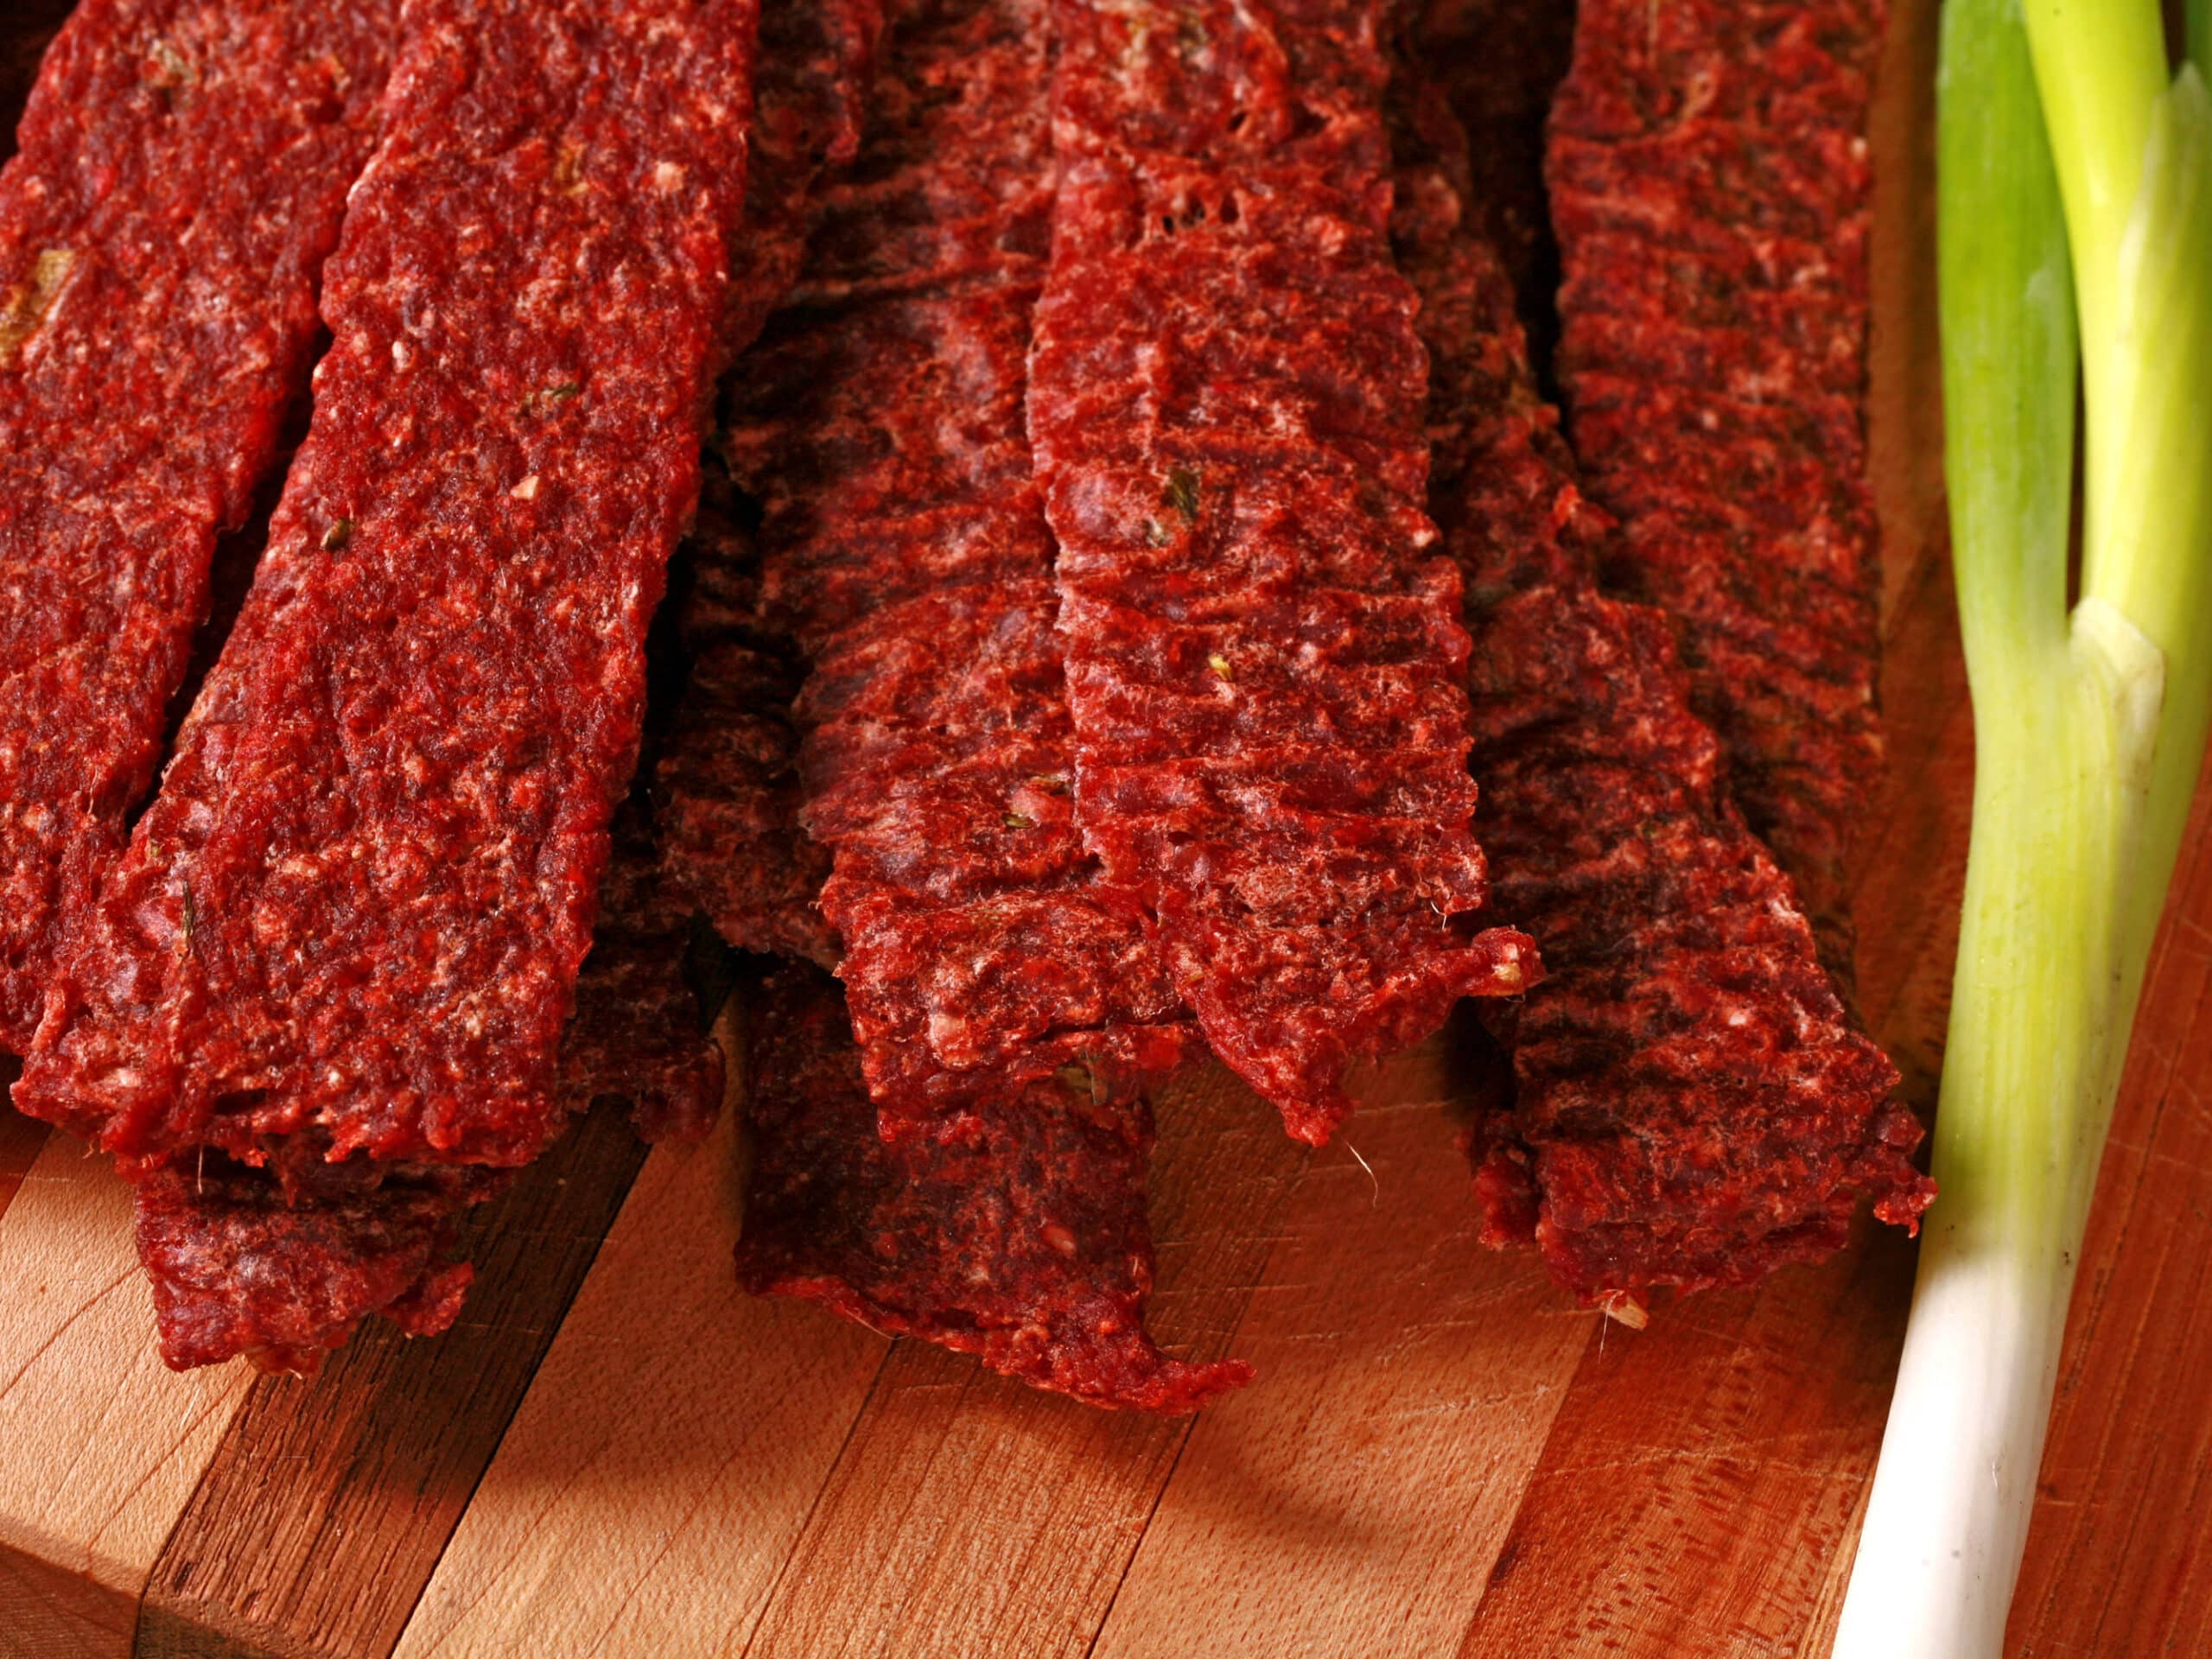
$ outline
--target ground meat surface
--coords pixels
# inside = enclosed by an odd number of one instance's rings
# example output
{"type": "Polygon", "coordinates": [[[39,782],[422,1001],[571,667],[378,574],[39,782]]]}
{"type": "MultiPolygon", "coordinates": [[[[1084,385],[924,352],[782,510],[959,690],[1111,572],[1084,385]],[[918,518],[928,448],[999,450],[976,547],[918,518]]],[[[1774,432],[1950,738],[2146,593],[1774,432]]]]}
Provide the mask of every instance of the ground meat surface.
{"type": "Polygon", "coordinates": [[[1573,63],[1553,111],[1548,162],[1554,221],[1564,262],[1559,370],[1573,442],[1590,493],[1620,520],[1605,579],[1679,618],[1696,708],[1723,740],[1733,796],[1799,888],[1831,970],[1848,979],[1853,952],[1845,884],[1853,833],[1874,798],[1884,759],[1878,714],[1879,553],[1864,446],[1871,157],[1865,128],[1883,23],[1881,0],[1691,0],[1655,7],[1641,0],[1584,0],[1578,11],[1573,63]]]}
{"type": "Polygon", "coordinates": [[[177,756],[71,951],[17,1092],[17,1103],[127,1157],[172,1159],[205,1145],[253,1162],[270,1140],[316,1127],[331,1158],[519,1165],[566,1121],[556,1080],[562,1033],[589,941],[612,817],[635,760],[645,697],[644,635],[671,550],[694,509],[703,404],[720,363],[751,114],[753,14],[749,1],[409,0],[380,148],[355,189],[322,296],[334,342],[316,374],[315,416],[277,510],[253,591],[179,739],[177,756]]]}
{"type": "Polygon", "coordinates": [[[337,236],[346,194],[375,138],[398,0],[327,5],[294,0],[243,8],[205,0],[85,0],[48,51],[0,184],[0,1047],[26,1052],[41,1016],[66,917],[86,905],[124,845],[124,824],[154,779],[167,714],[208,607],[209,562],[219,534],[245,519],[257,485],[276,461],[283,416],[308,379],[318,273],[337,236]]]}
{"type": "Polygon", "coordinates": [[[1061,175],[1029,386],[1029,425],[1059,553],[1060,631],[1076,735],[1075,819],[1108,876],[1143,896],[1166,958],[1216,1053],[1278,1105],[1294,1135],[1324,1141],[1350,1106],[1341,1079],[1352,1058],[1405,1046],[1436,1027],[1460,995],[1518,993],[1537,971],[1526,936],[1471,925],[1485,896],[1482,855],[1471,836],[1459,581],[1425,514],[1424,369],[1411,292],[1391,264],[1380,4],[1099,4],[1058,3],[1054,137],[1061,175]]]}
{"type": "Polygon", "coordinates": [[[813,210],[812,257],[802,283],[731,383],[724,444],[738,480],[760,505],[760,635],[787,639],[809,674],[798,701],[801,822],[834,861],[820,895],[872,1090],[889,1133],[929,1129],[969,1105],[1002,1112],[1030,1085],[1074,1069],[1115,1098],[1132,1099],[1197,1049],[1196,1031],[1146,933],[1147,912],[1135,893],[1103,880],[1073,824],[1071,740],[1054,623],[1053,547],[1032,477],[1024,410],[1030,317],[1043,275],[1052,185],[1047,91],[1051,34],[1034,0],[915,5],[890,41],[880,111],[850,178],[824,184],[813,210]]]}
{"type": "Polygon", "coordinates": [[[1553,413],[1535,394],[1507,270],[1462,207],[1472,178],[1458,124],[1408,71],[1400,88],[1394,136],[1399,166],[1393,240],[1421,301],[1421,332],[1433,364],[1428,422],[1436,450],[1432,507],[1466,580],[1476,768],[1488,783],[1480,828],[1491,857],[1497,905],[1538,938],[1548,975],[1496,1028],[1512,1056],[1514,1108],[1476,1126],[1477,1183],[1491,1243],[1534,1236],[1555,1278],[1586,1303],[1623,1307],[1649,1287],[1736,1284],[1839,1248],[1855,1206],[1870,1198],[1882,1218],[1911,1226],[1933,1192],[1908,1160],[1923,1131],[1893,1095],[1897,1074],[1878,1046],[1856,1029],[1818,957],[1794,887],[1726,796],[1717,739],[1694,714],[1667,615],[1601,594],[1595,576],[1617,527],[1581,496],[1553,413]]]}

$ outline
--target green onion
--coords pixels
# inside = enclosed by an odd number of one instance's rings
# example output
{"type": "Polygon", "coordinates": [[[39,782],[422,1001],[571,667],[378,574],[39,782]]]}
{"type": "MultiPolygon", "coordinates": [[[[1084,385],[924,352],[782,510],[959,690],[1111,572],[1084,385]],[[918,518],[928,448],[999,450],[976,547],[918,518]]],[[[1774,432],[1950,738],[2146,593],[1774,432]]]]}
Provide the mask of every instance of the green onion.
{"type": "MultiPolygon", "coordinates": [[[[1999,1655],[2027,1531],[2075,1265],[2147,961],[2212,722],[2212,109],[2198,66],[2169,71],[2156,0],[1946,0],[1939,76],[1939,274],[1949,499],[1961,626],[1976,723],[1976,774],[1964,916],[1932,1160],[1940,1197],[1929,1214],[1897,1385],[1834,1651],[1840,1659],[1974,1659],[1999,1655]],[[2077,342],[2087,435],[2081,598],[2067,606],[2077,342]]],[[[2212,0],[2190,0],[2189,39],[2200,65],[2212,45],[2212,0]]]]}

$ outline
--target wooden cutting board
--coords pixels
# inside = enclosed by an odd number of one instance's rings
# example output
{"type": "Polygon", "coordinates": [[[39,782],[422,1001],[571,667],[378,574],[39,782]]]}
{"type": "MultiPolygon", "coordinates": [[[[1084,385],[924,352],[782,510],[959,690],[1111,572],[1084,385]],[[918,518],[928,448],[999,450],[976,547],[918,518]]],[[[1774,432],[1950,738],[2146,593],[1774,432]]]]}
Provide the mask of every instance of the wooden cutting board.
{"type": "MultiPolygon", "coordinates": [[[[1758,1290],[1661,1305],[1640,1334],[1567,1308],[1527,1257],[1483,1251],[1449,1107],[1483,1086],[1476,1039],[1461,1030],[1371,1071],[1349,1132],[1319,1154],[1293,1147],[1256,1100],[1212,1072],[1165,1100],[1155,1176],[1161,1336],[1188,1352],[1248,1356],[1262,1379],[1194,1422],[1109,1415],[988,1376],[968,1362],[734,1288],[736,1138],[645,1157],[611,1116],[594,1117],[479,1225],[480,1282],[457,1330],[431,1343],[370,1331],[315,1382],[164,1371],[128,1241],[126,1197],[104,1162],[0,1109],[0,1656],[404,1655],[1103,1656],[1813,1656],[1826,1652],[1881,1430],[1910,1287],[1911,1247],[1890,1232],[1758,1290]]],[[[2204,1573],[2212,1462],[2211,1102],[2212,848],[2201,802],[2103,1169],[2010,1647],[2019,1656],[2212,1651],[2212,1573],[2204,1573]]],[[[1870,828],[1859,894],[1863,1010],[1923,1109],[1933,1098],[1963,862],[1971,737],[1942,527],[1929,211],[1932,4],[1902,7],[1888,53],[1879,134],[1875,463],[1889,538],[1887,691],[1894,778],[1870,828]]],[[[0,15],[0,96],[11,109],[57,4],[40,0],[0,15]]]]}

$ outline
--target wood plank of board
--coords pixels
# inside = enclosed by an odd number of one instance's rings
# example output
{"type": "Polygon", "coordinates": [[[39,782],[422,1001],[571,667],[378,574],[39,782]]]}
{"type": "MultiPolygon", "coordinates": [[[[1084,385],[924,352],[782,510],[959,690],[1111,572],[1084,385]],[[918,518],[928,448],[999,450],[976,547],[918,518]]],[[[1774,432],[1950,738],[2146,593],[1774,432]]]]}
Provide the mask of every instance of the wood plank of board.
{"type": "Polygon", "coordinates": [[[399,1656],[544,1655],[556,1631],[560,1652],[581,1655],[605,1649],[671,1659],[735,1652],[743,1645],[885,1357],[886,1339],[799,1305],[745,1298],[734,1281],[738,1137],[732,1111],[710,1141],[690,1151],[656,1150],[648,1160],[397,1644],[399,1656]]]}
{"type": "Polygon", "coordinates": [[[476,1212],[462,1248],[478,1271],[459,1323],[436,1341],[410,1342],[389,1322],[374,1320],[313,1380],[267,1376],[254,1382],[152,1569],[137,1636],[137,1659],[193,1659],[232,1650],[379,1657],[391,1651],[594,1258],[644,1157],[621,1109],[610,1102],[595,1109],[497,1202],[476,1212]]]}
{"type": "Polygon", "coordinates": [[[2212,786],[2200,790],[2102,1167],[2063,1351],[2057,1397],[2006,1647],[2013,1655],[2212,1653],[2212,1578],[2204,1573],[2202,1542],[2212,1524],[2212,1216],[2203,1173],[2212,1166],[2212,1106],[2202,1082],[2212,1074],[2212,786]]]}
{"type": "Polygon", "coordinates": [[[248,1385],[241,1367],[181,1376],[165,1369],[156,1351],[149,1297],[132,1249],[130,1192],[106,1163],[67,1136],[51,1137],[0,1220],[0,1627],[9,1653],[99,1659],[129,1654],[139,1598],[170,1529],[198,1484],[248,1385]]]}
{"type": "Polygon", "coordinates": [[[0,1217],[3,1215],[46,1142],[49,1134],[47,1126],[20,1116],[4,1103],[0,1103],[0,1217]]]}
{"type": "Polygon", "coordinates": [[[1195,1652],[1412,1656],[1447,1651],[1471,1617],[1599,1316],[1575,1311],[1550,1284],[1533,1254],[1484,1249],[1467,1168],[1442,1101],[1478,1078],[1497,1087],[1496,1063],[1464,1009],[1458,1036],[1484,1049],[1394,1086],[1388,1103],[1366,1107],[1308,1166],[1285,1207],[1283,1230],[1232,1347],[1259,1367],[1261,1383],[1207,1412],[1184,1450],[1093,1650],[1103,1659],[1160,1659],[1195,1652]]]}
{"type": "MultiPolygon", "coordinates": [[[[1150,1513],[1188,1422],[1099,1412],[981,1373],[973,1362],[913,1342],[893,1345],[810,1306],[744,1298],[733,1282],[734,1135],[717,1152],[649,1164],[399,1647],[404,1656],[530,1653],[534,1630],[569,1630],[580,1652],[613,1630],[658,1653],[791,1653],[1078,1652],[1088,1643],[1150,1513]]],[[[1166,1339],[1205,1356],[1221,1352],[1263,1256],[1268,1219],[1304,1155],[1283,1138],[1274,1115],[1215,1071],[1163,1102],[1153,1209],[1160,1255],[1154,1324],[1166,1339]]]]}
{"type": "MultiPolygon", "coordinates": [[[[979,1371],[970,1362],[912,1343],[900,1344],[836,1467],[747,1653],[761,1659],[1017,1654],[1033,1659],[1087,1652],[1191,1431],[1191,1421],[1096,1411],[979,1371]]],[[[1166,1346],[1203,1360],[1234,1351],[1231,1338],[1308,1154],[1282,1135],[1277,1114],[1214,1066],[1167,1092],[1159,1109],[1162,1133],[1154,1164],[1152,1210],[1160,1262],[1151,1325],[1166,1346]]],[[[1404,1056],[1363,1092],[1386,1098],[1434,1056],[1404,1056]]]]}

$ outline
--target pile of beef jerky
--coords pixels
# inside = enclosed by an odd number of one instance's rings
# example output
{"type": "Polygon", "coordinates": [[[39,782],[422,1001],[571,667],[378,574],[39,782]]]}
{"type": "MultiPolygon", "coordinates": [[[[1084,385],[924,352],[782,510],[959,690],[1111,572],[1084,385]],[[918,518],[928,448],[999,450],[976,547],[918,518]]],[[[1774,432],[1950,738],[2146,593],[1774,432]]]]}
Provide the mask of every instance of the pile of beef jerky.
{"type": "Polygon", "coordinates": [[[1849,1012],[1848,836],[1878,778],[1876,532],[1863,474],[1868,86],[1881,19],[1864,0],[1636,6],[1617,0],[84,0],[46,58],[0,197],[0,1041],[25,1058],[16,1104],[107,1150],[132,1184],[168,1361],[308,1370],[374,1312],[427,1334],[453,1321],[469,1283],[456,1227],[598,1098],[622,1097],[649,1138],[698,1139],[721,1106],[723,1063],[678,968],[694,917],[755,963],[743,995],[750,1161],[740,1276],[1096,1403],[1187,1411],[1250,1375],[1163,1353],[1146,1332],[1152,1096],[1178,1072],[1217,1057],[1317,1145],[1344,1120],[1349,1067],[1433,1033],[1462,996],[1479,997],[1515,1085],[1471,1145],[1489,1237],[1532,1242],[1576,1300],[1639,1320],[1649,1289],[1738,1283],[1835,1249],[1859,1205],[1910,1227],[1931,1198],[1891,1068],[1849,1012]],[[250,594],[195,688],[217,543],[283,476],[250,594]],[[671,676],[647,635],[673,569],[671,676]]]}

